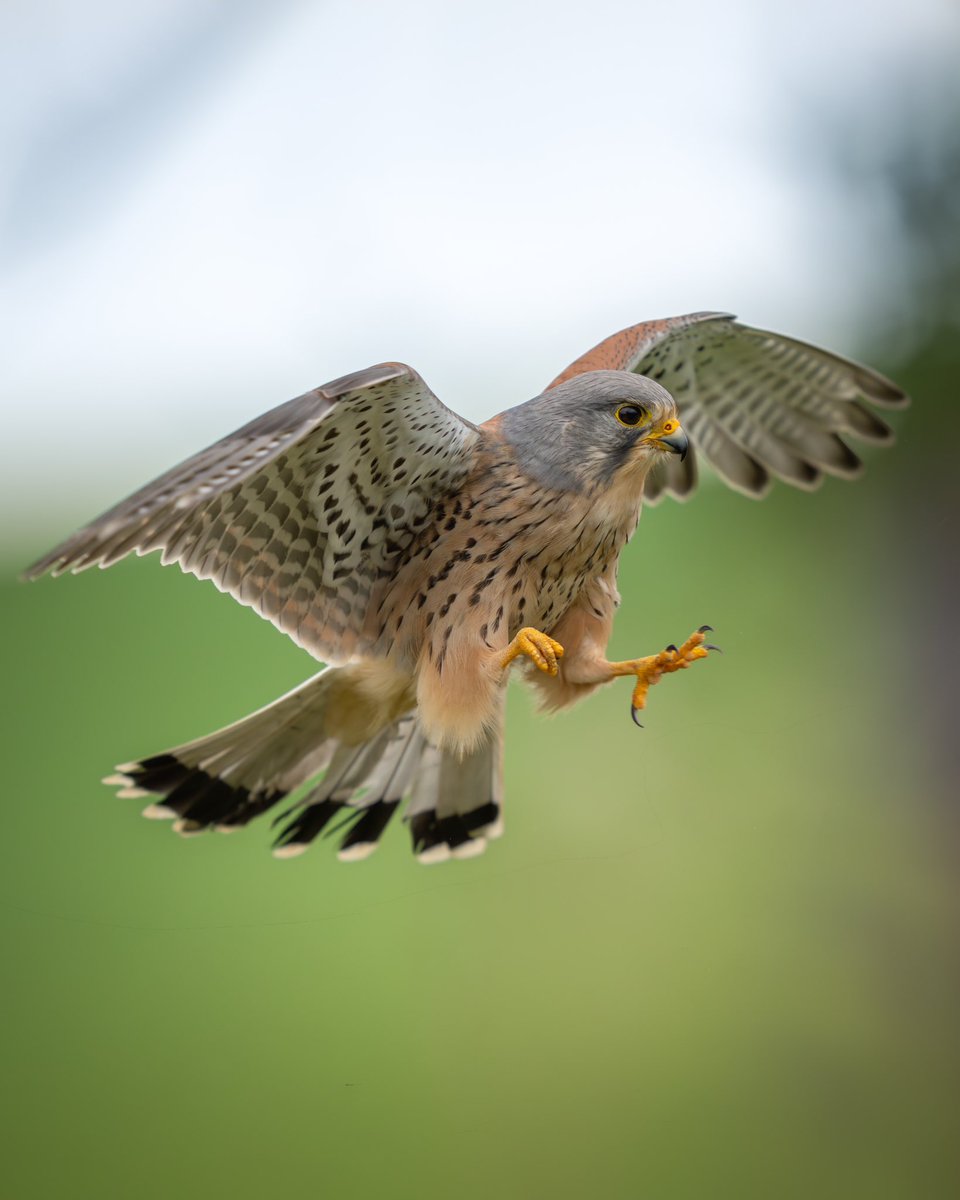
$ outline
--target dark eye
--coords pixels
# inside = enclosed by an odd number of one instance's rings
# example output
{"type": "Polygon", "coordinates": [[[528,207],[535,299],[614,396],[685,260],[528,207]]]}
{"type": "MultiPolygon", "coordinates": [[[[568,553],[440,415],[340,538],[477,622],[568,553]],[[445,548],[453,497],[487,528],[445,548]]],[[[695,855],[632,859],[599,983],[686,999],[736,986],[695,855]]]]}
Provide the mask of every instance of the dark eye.
{"type": "Polygon", "coordinates": [[[635,427],[639,425],[646,419],[647,415],[646,411],[642,408],[633,404],[623,404],[616,411],[616,418],[621,424],[627,427],[635,427]]]}

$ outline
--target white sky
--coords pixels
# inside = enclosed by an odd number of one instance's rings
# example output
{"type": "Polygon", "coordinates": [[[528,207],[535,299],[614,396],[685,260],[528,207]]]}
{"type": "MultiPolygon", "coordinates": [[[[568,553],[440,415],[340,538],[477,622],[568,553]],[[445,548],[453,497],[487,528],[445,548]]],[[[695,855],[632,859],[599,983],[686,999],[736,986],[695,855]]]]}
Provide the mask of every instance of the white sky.
{"type": "Polygon", "coordinates": [[[953,0],[811,0],[800,6],[753,0],[691,0],[687,3],[453,3],[449,0],[279,2],[9,0],[0,11],[0,392],[5,436],[0,441],[0,486],[5,510],[36,510],[54,535],[258,412],[325,380],[386,358],[409,360],[452,407],[479,418],[533,395],[566,363],[609,332],[641,319],[711,307],[849,351],[866,321],[882,319],[897,278],[896,224],[880,198],[843,192],[807,141],[824,115],[889,110],[891,80],[916,72],[960,30],[953,0]]]}

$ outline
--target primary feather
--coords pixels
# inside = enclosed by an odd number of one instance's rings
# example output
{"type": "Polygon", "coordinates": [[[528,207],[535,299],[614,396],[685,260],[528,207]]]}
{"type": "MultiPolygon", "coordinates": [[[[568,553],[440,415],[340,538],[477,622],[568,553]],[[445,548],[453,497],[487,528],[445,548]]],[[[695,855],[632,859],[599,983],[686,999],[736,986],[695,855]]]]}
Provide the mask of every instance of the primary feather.
{"type": "Polygon", "coordinates": [[[176,467],[102,515],[30,567],[27,578],[110,565],[126,555],[161,550],[163,563],[175,563],[254,609],[322,661],[338,663],[364,650],[361,633],[373,585],[391,560],[408,545],[427,522],[437,498],[455,490],[469,468],[469,448],[478,435],[472,425],[442,405],[416,372],[401,364],[385,364],[337,380],[279,406],[176,467]]]}
{"type": "MultiPolygon", "coordinates": [[[[606,368],[632,371],[661,383],[675,400],[681,421],[694,447],[727,484],[750,496],[764,496],[774,475],[795,486],[808,489],[818,486],[824,474],[854,477],[862,464],[843,438],[849,435],[866,442],[887,443],[894,439],[890,427],[867,407],[900,408],[909,402],[897,385],[866,367],[797,340],[744,325],[725,313],[696,313],[681,317],[641,323],[611,336],[570,365],[551,383],[552,387],[583,372],[606,368]]],[[[655,501],[664,493],[683,499],[696,485],[695,452],[683,463],[666,461],[648,476],[645,498],[655,501]]]]}

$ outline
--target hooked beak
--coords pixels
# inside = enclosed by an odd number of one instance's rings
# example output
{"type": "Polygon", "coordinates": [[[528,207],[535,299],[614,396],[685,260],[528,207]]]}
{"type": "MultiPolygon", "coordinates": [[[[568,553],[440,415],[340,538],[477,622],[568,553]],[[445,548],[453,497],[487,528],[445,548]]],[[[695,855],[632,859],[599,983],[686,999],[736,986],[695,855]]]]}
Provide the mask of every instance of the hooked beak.
{"type": "Polygon", "coordinates": [[[664,432],[651,439],[654,443],[669,450],[669,451],[680,455],[681,460],[685,459],[689,446],[689,439],[677,421],[670,421],[665,428],[664,432]]]}

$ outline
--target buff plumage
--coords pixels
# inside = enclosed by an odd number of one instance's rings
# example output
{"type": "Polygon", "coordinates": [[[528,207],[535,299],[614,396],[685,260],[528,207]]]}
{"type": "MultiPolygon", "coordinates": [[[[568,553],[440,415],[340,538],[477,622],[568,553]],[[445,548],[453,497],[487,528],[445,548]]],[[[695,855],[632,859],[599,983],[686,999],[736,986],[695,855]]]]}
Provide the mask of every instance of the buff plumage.
{"type": "Polygon", "coordinates": [[[642,501],[689,494],[696,485],[698,456],[740,492],[762,496],[775,478],[809,490],[827,474],[854,477],[861,467],[846,438],[884,444],[893,435],[871,407],[901,407],[907,400],[895,385],[866,368],[791,339],[743,326],[724,314],[696,314],[624,329],[569,366],[543,394],[476,427],[443,406],[412,368],[391,362],[348,376],[281,405],[148,485],[39,560],[27,575],[78,570],[153,550],[255,609],[328,667],[292,693],[224,730],[170,751],[124,765],[110,779],[125,795],[150,798],[146,816],[171,818],[179,833],[237,828],[292,794],[294,803],[278,839],[277,854],[299,853],[341,813],[349,817],[339,856],[364,858],[403,803],[415,850],[423,862],[477,854],[502,828],[503,692],[514,663],[523,662],[547,709],[564,708],[619,675],[633,676],[635,716],[653,683],[709,654],[704,630],[656,655],[612,664],[604,656],[617,605],[617,560],[638,523],[642,501]]]}

